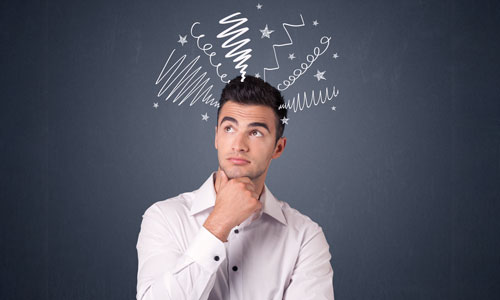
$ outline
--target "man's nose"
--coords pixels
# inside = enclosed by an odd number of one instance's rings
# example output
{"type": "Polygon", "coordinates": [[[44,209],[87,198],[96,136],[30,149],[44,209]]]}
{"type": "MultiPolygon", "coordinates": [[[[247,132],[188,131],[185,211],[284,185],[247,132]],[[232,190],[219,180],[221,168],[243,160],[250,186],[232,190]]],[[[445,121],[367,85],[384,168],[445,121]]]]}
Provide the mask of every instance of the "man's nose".
{"type": "Polygon", "coordinates": [[[242,133],[238,134],[236,134],[233,140],[232,146],[232,150],[236,152],[245,151],[245,152],[248,151],[248,146],[247,142],[246,135],[242,133]]]}

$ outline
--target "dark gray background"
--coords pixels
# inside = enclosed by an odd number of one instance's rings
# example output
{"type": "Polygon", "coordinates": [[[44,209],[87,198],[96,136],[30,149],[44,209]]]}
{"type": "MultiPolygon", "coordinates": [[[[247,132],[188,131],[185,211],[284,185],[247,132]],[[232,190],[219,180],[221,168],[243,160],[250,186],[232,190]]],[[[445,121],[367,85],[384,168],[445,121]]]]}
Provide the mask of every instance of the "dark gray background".
{"type": "MultiPolygon", "coordinates": [[[[135,299],[137,260],[135,247],[143,211],[153,203],[198,188],[217,164],[213,140],[216,110],[202,104],[178,106],[157,98],[156,77],[172,48],[180,49],[177,34],[187,34],[193,21],[201,21],[212,42],[222,28],[216,21],[233,12],[242,11],[253,28],[252,39],[259,40],[261,24],[269,24],[277,41],[284,41],[281,22],[295,23],[300,12],[309,27],[294,31],[297,52],[304,56],[316,44],[305,39],[312,20],[319,19],[318,33],[334,36],[332,49],[341,55],[337,61],[325,57],[315,63],[327,71],[328,85],[336,84],[341,93],[335,101],[337,112],[332,112],[326,104],[290,115],[290,125],[284,130],[289,142],[283,156],[272,163],[267,183],[275,195],[322,225],[332,251],[336,299],[498,299],[500,292],[499,212],[500,184],[499,25],[500,7],[497,1],[267,1],[260,13],[254,8],[258,1],[179,1],[2,1],[0,9],[1,61],[1,162],[0,299],[135,299]],[[209,122],[202,122],[200,114],[209,112],[209,122]],[[152,102],[161,102],[157,111],[152,108],[152,102]]],[[[221,88],[203,55],[200,61],[213,80],[216,99],[221,88]]],[[[300,91],[320,90],[300,80],[286,98],[300,91]]],[[[271,57],[255,52],[251,66],[269,64],[271,57]]],[[[191,39],[181,50],[192,58],[199,54],[191,39]]]]}

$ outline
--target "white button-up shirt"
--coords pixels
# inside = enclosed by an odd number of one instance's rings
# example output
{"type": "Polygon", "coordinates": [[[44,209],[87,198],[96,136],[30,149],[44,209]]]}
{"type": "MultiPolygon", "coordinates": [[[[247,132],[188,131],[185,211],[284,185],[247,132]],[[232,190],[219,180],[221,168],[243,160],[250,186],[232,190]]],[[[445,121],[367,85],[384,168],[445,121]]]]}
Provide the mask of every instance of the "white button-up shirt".
{"type": "Polygon", "coordinates": [[[265,300],[275,299],[320,300],[324,299],[333,300],[333,272],[330,262],[331,256],[327,241],[321,227],[309,218],[291,207],[285,202],[277,200],[266,186],[259,200],[263,203],[261,211],[255,213],[233,229],[224,243],[202,226],[214,207],[216,196],[213,173],[197,191],[180,194],[175,197],[155,203],[145,211],[137,243],[138,263],[137,300],[228,299],[265,300]]]}

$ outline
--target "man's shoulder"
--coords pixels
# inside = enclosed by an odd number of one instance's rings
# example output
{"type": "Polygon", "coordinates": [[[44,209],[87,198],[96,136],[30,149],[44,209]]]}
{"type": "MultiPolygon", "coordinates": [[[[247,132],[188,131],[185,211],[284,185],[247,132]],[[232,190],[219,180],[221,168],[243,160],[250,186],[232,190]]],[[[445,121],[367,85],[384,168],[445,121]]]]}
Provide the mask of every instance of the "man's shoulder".
{"type": "Polygon", "coordinates": [[[149,206],[144,214],[153,213],[158,213],[167,218],[173,215],[180,215],[187,214],[190,210],[192,202],[193,196],[193,192],[185,192],[173,197],[158,201],[149,206]]]}
{"type": "Polygon", "coordinates": [[[291,230],[297,232],[304,232],[311,233],[316,232],[322,230],[318,223],[313,220],[307,215],[301,212],[297,209],[290,206],[290,204],[284,201],[277,200],[280,204],[284,215],[287,222],[287,227],[291,230]]]}

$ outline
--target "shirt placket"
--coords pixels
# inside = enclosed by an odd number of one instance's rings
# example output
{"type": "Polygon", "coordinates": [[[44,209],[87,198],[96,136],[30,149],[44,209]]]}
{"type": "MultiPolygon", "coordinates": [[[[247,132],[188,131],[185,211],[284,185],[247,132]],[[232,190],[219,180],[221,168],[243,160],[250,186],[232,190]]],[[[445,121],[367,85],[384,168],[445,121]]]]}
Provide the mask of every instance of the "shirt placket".
{"type": "Polygon", "coordinates": [[[227,259],[228,265],[227,263],[228,280],[230,299],[235,300],[242,300],[243,296],[242,283],[243,251],[242,247],[243,229],[241,226],[235,226],[232,230],[230,235],[228,239],[227,259]]]}

